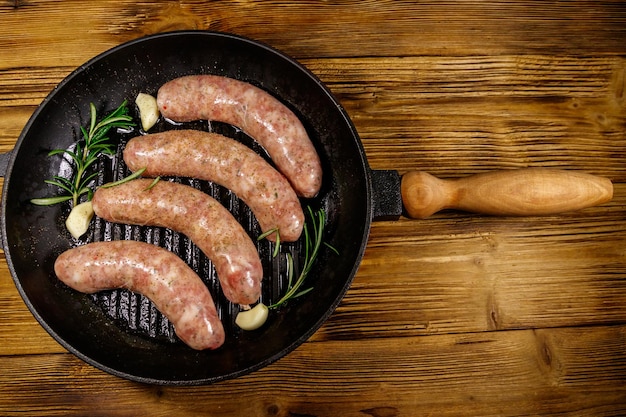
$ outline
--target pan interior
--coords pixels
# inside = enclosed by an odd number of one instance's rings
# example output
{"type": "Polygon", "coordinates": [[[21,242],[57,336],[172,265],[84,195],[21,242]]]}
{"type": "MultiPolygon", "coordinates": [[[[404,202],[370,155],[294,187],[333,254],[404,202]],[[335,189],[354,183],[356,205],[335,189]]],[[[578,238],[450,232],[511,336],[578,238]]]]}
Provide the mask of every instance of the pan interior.
{"type": "MultiPolygon", "coordinates": [[[[28,122],[18,141],[6,175],[2,197],[2,230],[6,258],[17,287],[30,310],[46,330],[63,346],[87,362],[110,373],[137,381],[161,384],[203,384],[238,376],[260,368],[282,357],[303,342],[324,323],[345,294],[356,271],[367,241],[371,217],[370,172],[357,134],[345,111],[316,77],[292,59],[260,43],[229,34],[199,31],[186,31],[155,35],[126,43],[91,60],[68,76],[43,102],[28,122]],[[223,75],[249,82],[273,94],[294,111],[304,123],[321,157],[324,171],[324,184],[319,196],[302,204],[326,210],[328,218],[324,240],[339,251],[339,257],[324,246],[307,282],[314,290],[273,313],[264,327],[254,332],[240,332],[233,323],[236,308],[224,299],[209,262],[186,237],[165,229],[109,224],[97,219],[86,236],[79,241],[72,239],[63,225],[69,206],[38,207],[28,203],[31,198],[52,196],[59,191],[43,182],[60,172],[62,159],[46,156],[51,149],[67,149],[78,139],[79,127],[88,124],[90,101],[95,104],[100,114],[113,110],[125,99],[132,103],[139,91],[155,95],[160,85],[179,76],[200,73],[223,75]],[[210,287],[227,331],[227,342],[217,351],[193,351],[176,338],[169,323],[143,297],[121,290],[88,295],[78,293],[64,286],[54,275],[53,264],[58,254],[71,247],[91,240],[132,239],[158,244],[176,253],[193,267],[210,287]]],[[[245,205],[229,191],[214,184],[187,178],[168,178],[192,185],[212,195],[228,207],[254,238],[258,235],[258,224],[245,205]]],[[[265,272],[263,298],[271,301],[285,289],[286,275],[282,257],[272,258],[270,244],[263,240],[258,245],[265,272]]],[[[112,135],[119,142],[118,155],[101,161],[99,184],[129,174],[119,155],[129,135],[112,135]]],[[[235,138],[262,152],[251,139],[230,126],[217,123],[197,122],[190,127],[219,132],[235,138]]],[[[282,246],[282,251],[301,256],[301,242],[282,246]]],[[[179,128],[162,122],[157,129],[179,128]]]]}

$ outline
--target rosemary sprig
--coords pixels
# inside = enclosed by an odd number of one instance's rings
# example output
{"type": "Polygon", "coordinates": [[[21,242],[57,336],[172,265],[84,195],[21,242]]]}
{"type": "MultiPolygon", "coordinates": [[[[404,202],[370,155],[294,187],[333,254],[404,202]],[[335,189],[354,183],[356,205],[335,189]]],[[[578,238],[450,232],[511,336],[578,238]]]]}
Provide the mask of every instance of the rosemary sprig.
{"type": "MultiPolygon", "coordinates": [[[[294,264],[292,255],[288,252],[287,257],[288,281],[287,292],[276,302],[267,307],[270,309],[275,309],[292,299],[297,298],[311,291],[313,287],[302,290],[300,289],[310,271],[317,257],[322,242],[325,223],[325,212],[321,209],[314,213],[310,207],[307,206],[312,225],[312,232],[311,234],[305,221],[303,232],[304,232],[304,261],[302,269],[298,277],[295,282],[293,281],[294,275],[294,264]]],[[[338,252],[331,246],[327,244],[333,251],[338,252]]]]}
{"type": "Polygon", "coordinates": [[[275,242],[274,249],[272,256],[274,258],[278,255],[280,248],[280,237],[279,228],[276,227],[269,230],[261,234],[257,239],[259,241],[265,238],[274,233],[276,234],[275,238],[275,242]]]}
{"type": "MultiPolygon", "coordinates": [[[[104,184],[99,188],[112,188],[138,178],[145,172],[146,168],[145,167],[136,171],[130,175],[114,182],[104,184]]],[[[152,188],[160,180],[160,176],[152,181],[150,185],[145,190],[152,188]]]]}
{"type": "Polygon", "coordinates": [[[98,122],[95,104],[90,103],[90,123],[88,131],[83,125],[80,129],[84,140],[77,143],[74,151],[63,149],[56,149],[49,152],[48,156],[68,154],[74,164],[75,172],[72,178],[67,178],[55,175],[52,179],[45,180],[46,183],[57,186],[69,194],[56,197],[31,199],[31,203],[46,206],[72,200],[73,206],[77,205],[81,197],[85,194],[88,201],[93,197],[93,191],[88,185],[98,174],[97,172],[89,173],[89,169],[97,160],[101,154],[111,155],[115,154],[115,145],[109,142],[108,132],[113,128],[129,129],[135,126],[130,115],[128,115],[127,101],[124,101],[119,107],[98,122]]]}

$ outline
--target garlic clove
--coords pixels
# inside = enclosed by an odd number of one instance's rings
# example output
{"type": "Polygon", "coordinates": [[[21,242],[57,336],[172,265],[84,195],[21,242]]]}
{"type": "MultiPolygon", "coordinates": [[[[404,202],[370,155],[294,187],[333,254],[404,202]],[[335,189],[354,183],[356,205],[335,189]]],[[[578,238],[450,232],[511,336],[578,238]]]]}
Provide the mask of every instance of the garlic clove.
{"type": "Polygon", "coordinates": [[[239,312],[236,317],[235,322],[238,326],[244,330],[255,330],[261,327],[265,323],[267,319],[269,314],[269,308],[261,302],[251,309],[239,312]]]}
{"type": "Polygon", "coordinates": [[[144,93],[139,93],[135,99],[135,103],[139,110],[141,123],[143,130],[147,132],[151,128],[155,125],[161,115],[158,109],[156,98],[148,94],[144,93]]]}
{"type": "Polygon", "coordinates": [[[84,234],[85,234],[94,215],[94,212],[91,201],[87,201],[79,204],[73,207],[65,222],[66,227],[72,236],[77,239],[84,234]]]}

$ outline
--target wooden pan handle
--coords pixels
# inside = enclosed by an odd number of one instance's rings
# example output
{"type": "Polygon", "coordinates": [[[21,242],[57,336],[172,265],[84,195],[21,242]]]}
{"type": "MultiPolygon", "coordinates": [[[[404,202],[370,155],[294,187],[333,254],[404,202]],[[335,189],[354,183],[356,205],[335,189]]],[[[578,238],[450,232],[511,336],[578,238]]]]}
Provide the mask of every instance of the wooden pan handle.
{"type": "Polygon", "coordinates": [[[613,193],[613,186],[610,180],[605,178],[573,171],[537,168],[515,170],[495,171],[454,180],[442,180],[424,172],[411,171],[402,177],[401,192],[404,206],[409,216],[415,218],[425,218],[442,209],[450,208],[490,215],[509,216],[529,216],[546,215],[576,210],[601,204],[611,200],[613,193]]]}

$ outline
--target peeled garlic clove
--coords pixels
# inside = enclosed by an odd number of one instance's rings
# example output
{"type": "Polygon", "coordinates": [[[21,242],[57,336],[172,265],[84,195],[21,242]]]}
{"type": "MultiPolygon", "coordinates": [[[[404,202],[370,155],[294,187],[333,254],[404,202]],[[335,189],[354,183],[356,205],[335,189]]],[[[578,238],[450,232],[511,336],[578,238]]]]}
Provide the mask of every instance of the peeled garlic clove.
{"type": "Polygon", "coordinates": [[[87,231],[90,223],[94,215],[94,212],[91,201],[87,201],[79,204],[73,207],[65,222],[66,227],[73,237],[77,239],[87,231]]]}
{"type": "Polygon", "coordinates": [[[148,94],[144,93],[139,93],[136,98],[135,102],[139,110],[142,127],[144,131],[147,131],[154,126],[160,117],[160,113],[158,109],[156,98],[148,94]]]}
{"type": "Polygon", "coordinates": [[[236,317],[235,322],[238,326],[244,330],[253,330],[257,329],[263,325],[266,321],[269,314],[269,308],[261,302],[251,309],[239,312],[236,317]]]}

